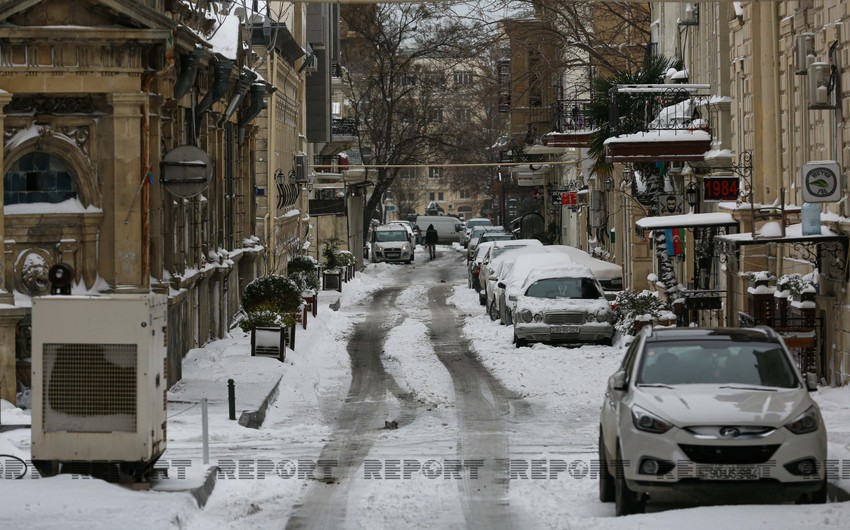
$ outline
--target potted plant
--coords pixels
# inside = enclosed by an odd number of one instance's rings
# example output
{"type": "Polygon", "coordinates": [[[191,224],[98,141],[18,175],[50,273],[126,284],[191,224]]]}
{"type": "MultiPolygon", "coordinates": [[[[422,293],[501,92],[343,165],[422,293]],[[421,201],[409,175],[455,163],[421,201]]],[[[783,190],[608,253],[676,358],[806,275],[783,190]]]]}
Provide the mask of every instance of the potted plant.
{"type": "Polygon", "coordinates": [[[341,291],[342,285],[342,262],[340,256],[339,248],[340,240],[335,238],[325,241],[322,256],[324,260],[324,267],[322,274],[323,287],[325,290],[332,289],[341,291]]]}
{"type": "Polygon", "coordinates": [[[661,317],[662,311],[666,311],[665,304],[652,292],[645,290],[640,292],[626,291],[619,292],[615,300],[617,317],[615,328],[623,334],[634,335],[644,326],[661,317]]]}
{"type": "Polygon", "coordinates": [[[260,276],[245,287],[242,297],[242,307],[247,316],[240,323],[240,327],[245,331],[249,331],[262,324],[283,326],[295,324],[296,315],[304,302],[301,289],[292,279],[279,275],[260,276]]]}
{"type": "Polygon", "coordinates": [[[344,250],[340,250],[338,253],[338,258],[340,262],[340,266],[344,268],[346,272],[346,281],[354,277],[354,273],[356,264],[356,259],[354,255],[350,251],[344,250]]]}
{"type": "Polygon", "coordinates": [[[287,265],[288,277],[297,283],[302,289],[304,296],[313,296],[320,287],[318,272],[318,262],[313,258],[309,256],[295,256],[289,260],[287,265]]]}

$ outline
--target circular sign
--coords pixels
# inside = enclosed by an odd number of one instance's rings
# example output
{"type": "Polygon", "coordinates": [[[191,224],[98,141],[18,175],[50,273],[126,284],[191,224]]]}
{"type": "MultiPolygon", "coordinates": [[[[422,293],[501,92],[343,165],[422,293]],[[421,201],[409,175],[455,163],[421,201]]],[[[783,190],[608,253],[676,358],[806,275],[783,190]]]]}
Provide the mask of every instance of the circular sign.
{"type": "Polygon", "coordinates": [[[836,173],[826,166],[816,166],[808,171],[805,176],[804,181],[805,186],[808,193],[815,197],[828,197],[835,193],[838,183],[838,179],[836,173]]]}
{"type": "Polygon", "coordinates": [[[164,187],[172,194],[182,198],[188,198],[198,195],[208,188],[213,172],[213,165],[209,155],[203,150],[193,145],[184,145],[173,149],[164,156],[161,165],[161,181],[164,187]]]}

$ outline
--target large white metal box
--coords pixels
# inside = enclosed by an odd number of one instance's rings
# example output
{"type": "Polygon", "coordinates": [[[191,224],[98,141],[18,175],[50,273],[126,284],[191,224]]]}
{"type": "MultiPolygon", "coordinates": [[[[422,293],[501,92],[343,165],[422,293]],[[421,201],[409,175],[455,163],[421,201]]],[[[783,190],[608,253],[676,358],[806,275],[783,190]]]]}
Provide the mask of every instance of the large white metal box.
{"type": "Polygon", "coordinates": [[[34,298],[32,306],[32,460],[58,463],[81,462],[105,462],[151,464],[164,452],[166,445],[166,406],[167,296],[153,294],[123,294],[99,296],[47,296],[34,298]]]}

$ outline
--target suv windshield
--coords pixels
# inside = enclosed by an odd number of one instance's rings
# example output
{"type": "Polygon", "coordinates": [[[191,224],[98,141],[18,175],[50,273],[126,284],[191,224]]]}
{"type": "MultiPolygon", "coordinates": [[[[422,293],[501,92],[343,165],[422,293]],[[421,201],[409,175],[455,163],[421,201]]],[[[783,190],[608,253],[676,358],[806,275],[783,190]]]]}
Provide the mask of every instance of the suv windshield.
{"type": "Polygon", "coordinates": [[[376,242],[382,242],[407,241],[407,232],[403,230],[397,231],[382,231],[376,232],[376,242]]]}
{"type": "Polygon", "coordinates": [[[692,384],[732,384],[790,388],[797,386],[797,379],[788,358],[779,344],[774,343],[721,341],[713,340],[704,342],[686,341],[647,343],[637,380],[638,384],[664,384],[669,385],[692,384]]]}
{"type": "Polygon", "coordinates": [[[529,297],[554,299],[559,298],[586,299],[598,299],[603,297],[603,293],[599,289],[594,279],[581,277],[579,278],[556,278],[544,279],[537,281],[530,285],[526,291],[525,295],[529,297]]]}

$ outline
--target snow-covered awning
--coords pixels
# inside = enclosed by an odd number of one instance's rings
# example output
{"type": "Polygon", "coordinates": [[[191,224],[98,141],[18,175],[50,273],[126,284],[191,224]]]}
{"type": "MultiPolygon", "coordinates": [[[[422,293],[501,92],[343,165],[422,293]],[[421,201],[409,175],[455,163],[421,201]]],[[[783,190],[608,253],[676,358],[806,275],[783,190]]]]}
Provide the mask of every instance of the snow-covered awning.
{"type": "Polygon", "coordinates": [[[636,222],[636,226],[641,229],[691,228],[696,227],[714,227],[719,226],[730,227],[738,227],[738,223],[731,214],[725,213],[703,213],[701,214],[693,214],[662,216],[645,217],[640,219],[636,222]]]}
{"type": "Polygon", "coordinates": [[[821,226],[821,233],[813,235],[802,235],[802,224],[794,224],[785,227],[785,236],[777,235],[754,235],[750,232],[736,234],[720,235],[716,239],[735,245],[740,246],[773,243],[817,243],[840,242],[846,244],[848,240],[847,236],[835,232],[825,226],[821,226]]]}
{"type": "Polygon", "coordinates": [[[808,259],[820,273],[833,280],[848,280],[848,249],[850,241],[847,236],[836,232],[824,226],[820,226],[820,234],[808,235],[802,235],[802,224],[794,224],[785,227],[785,236],[781,235],[781,226],[778,231],[773,227],[768,227],[769,223],[754,235],[750,232],[715,236],[715,241],[724,246],[723,253],[737,256],[742,246],[772,244],[790,244],[792,249],[808,259]]]}

